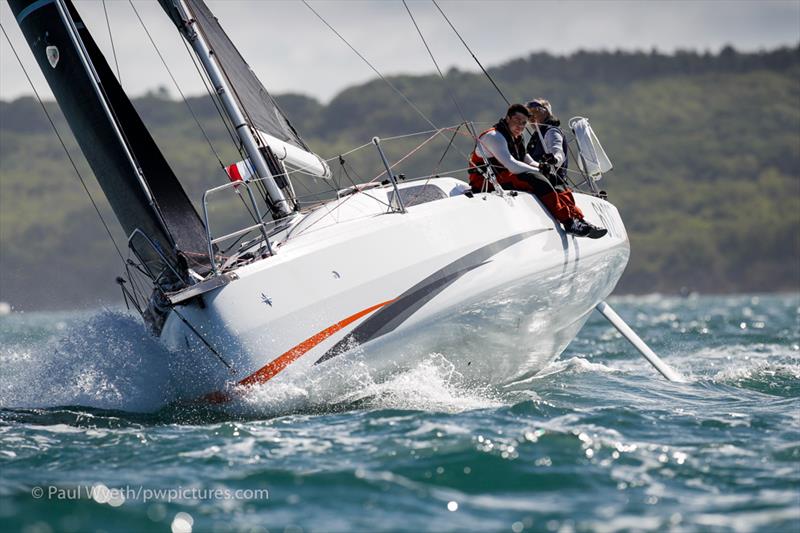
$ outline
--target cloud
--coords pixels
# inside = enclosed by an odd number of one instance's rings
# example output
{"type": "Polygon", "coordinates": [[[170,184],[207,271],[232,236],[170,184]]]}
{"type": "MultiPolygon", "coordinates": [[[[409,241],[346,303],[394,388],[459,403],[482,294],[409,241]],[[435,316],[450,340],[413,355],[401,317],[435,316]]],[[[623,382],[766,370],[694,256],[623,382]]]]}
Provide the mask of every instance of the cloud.
{"type": "MultiPolygon", "coordinates": [[[[439,0],[439,4],[486,67],[539,51],[566,54],[582,49],[674,51],[680,49],[718,50],[730,43],[740,50],[767,49],[800,42],[800,3],[793,1],[689,1],[667,2],[623,1],[606,2],[492,1],[439,0]]],[[[263,83],[274,93],[300,92],[326,100],[348,86],[375,78],[375,74],[301,2],[284,0],[206,0],[263,83]]],[[[383,74],[434,72],[434,67],[401,2],[309,0],[311,5],[383,74]]],[[[127,1],[105,1],[124,88],[133,96],[164,85],[174,95],[178,94],[127,1]]],[[[204,90],[175,28],[155,2],[137,0],[133,3],[186,94],[199,94],[204,90]]],[[[478,70],[472,59],[431,2],[411,0],[407,3],[444,71],[454,66],[464,70],[478,70]]],[[[0,98],[7,99],[32,92],[4,37],[0,42],[0,98]]],[[[76,6],[112,65],[114,61],[102,1],[76,1],[76,6]]],[[[0,19],[37,86],[45,96],[51,96],[5,1],[0,6],[0,19]]]]}

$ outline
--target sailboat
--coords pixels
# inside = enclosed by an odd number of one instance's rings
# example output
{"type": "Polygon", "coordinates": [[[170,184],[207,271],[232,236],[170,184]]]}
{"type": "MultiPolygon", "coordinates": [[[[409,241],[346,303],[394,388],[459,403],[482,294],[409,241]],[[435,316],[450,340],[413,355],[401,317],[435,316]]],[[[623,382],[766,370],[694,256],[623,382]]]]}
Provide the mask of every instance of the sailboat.
{"type": "Polygon", "coordinates": [[[225,401],[240,388],[280,381],[312,372],[335,375],[345,362],[359,361],[377,378],[411,367],[429,352],[419,348],[420,338],[473,347],[447,355],[457,371],[470,380],[501,384],[535,374],[568,346],[594,309],[612,292],[626,266],[631,248],[619,210],[587,179],[588,189],[574,195],[588,221],[608,229],[608,235],[593,241],[568,235],[533,195],[506,191],[472,192],[461,175],[397,180],[377,138],[372,142],[386,165],[385,180],[349,188],[314,206],[300,206],[294,186],[299,178],[319,182],[330,178],[330,167],[300,137],[202,0],[158,0],[195,53],[236,134],[244,158],[228,167],[232,181],[205,192],[199,214],[137,113],[70,0],[9,0],[13,13],[57,101],[123,229],[132,255],[122,287],[155,333],[170,350],[178,398],[225,401]],[[219,236],[210,227],[206,207],[216,192],[236,190],[253,223],[219,236]],[[145,275],[153,290],[143,301],[132,288],[134,277],[145,275]]]}

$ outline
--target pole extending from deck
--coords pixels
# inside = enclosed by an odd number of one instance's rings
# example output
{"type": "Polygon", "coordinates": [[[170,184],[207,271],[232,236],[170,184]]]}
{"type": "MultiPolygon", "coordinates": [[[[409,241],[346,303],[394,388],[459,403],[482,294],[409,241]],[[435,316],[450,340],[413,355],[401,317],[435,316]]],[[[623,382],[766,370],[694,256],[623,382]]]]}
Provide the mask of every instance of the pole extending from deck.
{"type": "Polygon", "coordinates": [[[391,167],[384,153],[380,144],[380,138],[376,136],[372,140],[373,143],[377,148],[387,173],[389,179],[393,187],[396,201],[398,206],[397,211],[401,213],[407,213],[399,191],[396,178],[392,172],[391,167]]]}
{"type": "Polygon", "coordinates": [[[668,380],[672,382],[683,383],[689,382],[686,378],[676,371],[666,363],[656,354],[649,347],[627,324],[604,300],[596,306],[597,311],[601,313],[641,354],[644,358],[664,376],[668,380]]]}

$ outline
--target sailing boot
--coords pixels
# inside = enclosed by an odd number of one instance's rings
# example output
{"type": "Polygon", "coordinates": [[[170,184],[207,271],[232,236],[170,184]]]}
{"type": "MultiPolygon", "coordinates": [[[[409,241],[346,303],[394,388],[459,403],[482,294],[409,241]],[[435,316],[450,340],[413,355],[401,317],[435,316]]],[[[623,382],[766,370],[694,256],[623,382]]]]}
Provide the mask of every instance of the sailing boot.
{"type": "Polygon", "coordinates": [[[563,191],[558,191],[557,193],[560,203],[568,208],[570,215],[570,220],[563,222],[566,232],[577,236],[595,239],[601,238],[607,233],[607,229],[596,226],[586,221],[582,212],[577,206],[571,189],[567,188],[563,191]]]}
{"type": "Polygon", "coordinates": [[[602,237],[607,234],[607,229],[596,226],[583,219],[573,218],[563,223],[566,233],[574,235],[578,237],[587,237],[593,239],[597,239],[602,237]]]}
{"type": "Polygon", "coordinates": [[[571,218],[563,223],[564,229],[567,234],[571,234],[580,237],[588,237],[591,230],[588,225],[584,224],[582,220],[577,218],[571,218]]]}
{"type": "Polygon", "coordinates": [[[584,220],[581,221],[586,225],[590,227],[590,231],[588,237],[592,239],[598,239],[606,235],[609,231],[605,228],[599,227],[592,224],[584,220]]]}

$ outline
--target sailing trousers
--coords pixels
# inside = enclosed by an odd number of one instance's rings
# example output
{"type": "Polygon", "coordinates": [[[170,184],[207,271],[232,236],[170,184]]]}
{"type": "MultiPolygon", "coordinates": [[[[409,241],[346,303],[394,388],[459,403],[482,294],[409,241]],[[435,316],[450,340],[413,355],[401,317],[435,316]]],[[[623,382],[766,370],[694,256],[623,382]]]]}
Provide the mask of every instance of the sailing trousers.
{"type": "Polygon", "coordinates": [[[550,181],[533,173],[514,174],[510,173],[503,173],[498,177],[498,181],[503,188],[509,190],[518,190],[532,193],[537,196],[552,215],[560,222],[566,222],[572,219],[583,219],[583,214],[576,204],[571,189],[559,186],[557,190],[550,181]]]}

